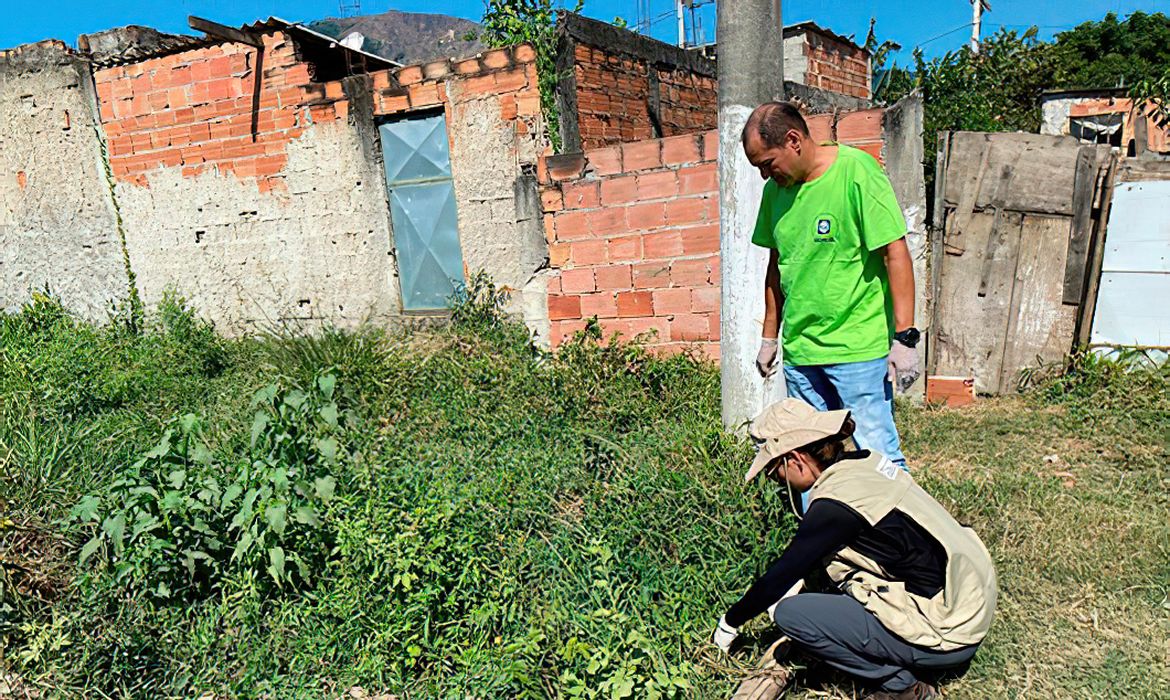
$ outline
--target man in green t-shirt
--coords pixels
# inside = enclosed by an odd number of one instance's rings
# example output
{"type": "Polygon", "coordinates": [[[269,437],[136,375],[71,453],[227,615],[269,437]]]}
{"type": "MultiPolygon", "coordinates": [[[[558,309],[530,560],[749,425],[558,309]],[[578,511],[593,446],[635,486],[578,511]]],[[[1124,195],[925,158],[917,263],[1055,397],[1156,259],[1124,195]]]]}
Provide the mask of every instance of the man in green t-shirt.
{"type": "Polygon", "coordinates": [[[757,358],[757,369],[767,378],[776,370],[777,336],[782,328],[784,375],[789,396],[801,398],[820,411],[850,409],[858,426],[855,438],[860,447],[877,451],[906,469],[893,416],[893,384],[905,391],[919,375],[918,331],[914,326],[914,284],[912,262],[905,240],[906,223],[887,176],[873,157],[847,145],[815,143],[797,108],[785,102],[769,102],[755,109],[743,130],[743,145],[749,161],[767,178],[752,243],[771,249],[765,285],[765,314],[761,349],[757,358]]]}

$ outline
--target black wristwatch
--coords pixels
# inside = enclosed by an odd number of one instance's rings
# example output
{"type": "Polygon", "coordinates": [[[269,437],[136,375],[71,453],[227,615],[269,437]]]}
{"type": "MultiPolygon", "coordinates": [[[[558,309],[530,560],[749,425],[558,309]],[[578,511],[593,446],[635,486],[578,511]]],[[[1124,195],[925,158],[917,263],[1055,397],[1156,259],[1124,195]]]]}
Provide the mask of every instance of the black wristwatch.
{"type": "Polygon", "coordinates": [[[912,326],[900,332],[894,334],[894,339],[905,346],[911,348],[915,348],[920,339],[920,331],[916,328],[912,326]]]}

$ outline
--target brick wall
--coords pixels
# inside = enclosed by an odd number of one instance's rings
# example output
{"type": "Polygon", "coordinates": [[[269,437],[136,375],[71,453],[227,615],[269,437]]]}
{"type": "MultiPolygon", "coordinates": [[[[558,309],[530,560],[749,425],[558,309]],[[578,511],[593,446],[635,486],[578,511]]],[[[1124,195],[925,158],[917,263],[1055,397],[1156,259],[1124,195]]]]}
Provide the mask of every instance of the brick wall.
{"type": "Polygon", "coordinates": [[[30,294],[48,287],[74,312],[91,321],[106,321],[110,303],[123,303],[129,292],[108,184],[95,131],[94,99],[88,62],[61,42],[51,40],[0,52],[0,174],[0,309],[15,310],[28,301],[30,294]]]}
{"type": "Polygon", "coordinates": [[[718,102],[717,88],[718,84],[716,79],[681,69],[659,68],[657,72],[659,84],[660,106],[659,116],[664,136],[684,134],[707,130],[716,127],[718,102]]]}
{"type": "MultiPolygon", "coordinates": [[[[699,132],[717,128],[717,82],[715,62],[697,50],[686,50],[608,24],[569,13],[560,14],[558,28],[560,39],[558,69],[563,73],[558,87],[561,103],[561,129],[566,151],[587,150],[614,144],[699,132]]],[[[806,86],[864,100],[870,99],[869,57],[866,51],[844,38],[808,22],[784,28],[785,75],[806,86]]]]}
{"type": "Polygon", "coordinates": [[[717,81],[711,77],[668,66],[655,65],[639,58],[614,54],[601,47],[577,44],[574,49],[574,73],[576,81],[577,121],[582,148],[589,149],[615,143],[637,141],[662,136],[672,136],[714,128],[717,111],[717,81]],[[653,111],[652,94],[656,95],[657,112],[653,111]]]}
{"type": "MultiPolygon", "coordinates": [[[[542,199],[551,273],[548,283],[549,341],[554,348],[596,316],[606,338],[618,332],[627,339],[644,334],[643,339],[653,351],[671,353],[690,348],[716,360],[719,352],[720,314],[719,197],[717,178],[717,131],[642,141],[552,157],[542,161],[542,199]]],[[[816,139],[834,138],[881,157],[883,109],[873,109],[841,115],[808,116],[810,130],[816,139]]]]}
{"type": "Polygon", "coordinates": [[[194,176],[212,167],[219,173],[255,179],[262,192],[283,185],[279,175],[287,162],[287,144],[301,135],[309,124],[344,118],[347,102],[341,100],[341,83],[313,84],[309,64],[298,62],[292,42],[283,33],[265,34],[264,74],[255,111],[254,100],[256,49],[245,45],[226,43],[94,71],[102,122],[108,141],[110,164],[115,178],[148,187],[147,173],[155,168],[181,167],[183,176],[194,176]]]}
{"type": "Polygon", "coordinates": [[[807,31],[800,35],[803,39],[802,49],[807,61],[803,83],[810,86],[865,99],[871,98],[870,66],[869,58],[864,49],[826,33],[807,31]]]}
{"type": "Polygon", "coordinates": [[[595,315],[607,337],[618,332],[627,339],[642,334],[656,350],[677,351],[692,344],[714,357],[719,331],[719,233],[716,165],[717,139],[715,132],[637,142],[548,159],[543,198],[551,267],[558,273],[549,280],[550,341],[553,347],[585,326],[585,319],[595,315]]]}

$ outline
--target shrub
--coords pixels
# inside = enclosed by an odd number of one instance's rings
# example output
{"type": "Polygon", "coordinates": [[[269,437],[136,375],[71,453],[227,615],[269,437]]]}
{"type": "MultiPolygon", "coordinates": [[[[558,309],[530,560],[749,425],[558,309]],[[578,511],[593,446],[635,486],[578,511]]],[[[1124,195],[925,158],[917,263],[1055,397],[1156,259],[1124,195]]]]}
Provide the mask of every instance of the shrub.
{"type": "Polygon", "coordinates": [[[218,588],[226,576],[238,577],[260,590],[308,585],[327,559],[331,533],[323,521],[337,483],[333,473],[344,452],[341,440],[349,426],[333,400],[335,378],[331,375],[322,375],[314,392],[282,390],[274,384],[258,392],[252,402],[256,408],[247,458],[230,467],[219,463],[203,441],[199,418],[189,413],[171,422],[159,442],[102,494],[86,496],[72,511],[72,516],[95,531],[80,551],[80,565],[101,551],[117,582],[133,590],[146,590],[161,600],[186,600],[205,597],[218,588]]]}

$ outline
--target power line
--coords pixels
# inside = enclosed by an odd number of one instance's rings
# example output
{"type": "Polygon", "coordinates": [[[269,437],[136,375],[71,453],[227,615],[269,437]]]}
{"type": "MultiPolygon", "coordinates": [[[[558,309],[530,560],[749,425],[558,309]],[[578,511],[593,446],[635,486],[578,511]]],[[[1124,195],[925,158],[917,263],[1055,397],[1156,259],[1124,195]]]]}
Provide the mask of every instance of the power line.
{"type": "Polygon", "coordinates": [[[946,32],[933,37],[917,44],[918,48],[936,40],[940,39],[967,28],[973,26],[974,22],[970,22],[954,28],[946,32]]]}

